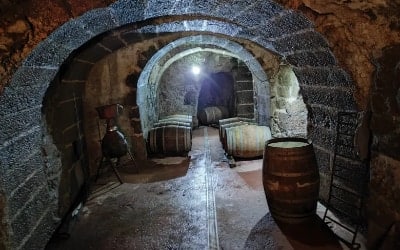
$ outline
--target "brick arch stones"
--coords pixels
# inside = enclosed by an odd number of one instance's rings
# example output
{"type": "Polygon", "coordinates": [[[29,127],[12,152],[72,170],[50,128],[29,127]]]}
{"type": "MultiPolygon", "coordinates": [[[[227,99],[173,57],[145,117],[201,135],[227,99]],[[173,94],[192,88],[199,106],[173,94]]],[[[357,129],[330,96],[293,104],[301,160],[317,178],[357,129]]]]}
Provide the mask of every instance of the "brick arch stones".
{"type": "MultiPolygon", "coordinates": [[[[253,76],[254,91],[257,105],[256,104],[255,117],[259,125],[270,125],[270,108],[268,103],[270,99],[269,85],[266,73],[258,62],[247,50],[237,43],[224,38],[207,35],[199,35],[197,36],[190,36],[179,39],[172,42],[168,45],[158,51],[147,63],[139,77],[137,87],[138,91],[137,100],[138,105],[142,114],[146,114],[149,116],[152,114],[156,114],[154,107],[147,105],[150,103],[154,103],[156,100],[148,101],[157,97],[149,92],[149,85],[158,83],[152,83],[152,74],[154,74],[154,68],[172,51],[182,46],[192,46],[196,47],[200,45],[204,47],[211,46],[219,48],[219,51],[227,53],[233,57],[236,57],[243,61],[249,69],[253,76]]],[[[147,120],[151,120],[151,117],[141,117],[141,119],[143,130],[143,135],[146,135],[147,120]]],[[[157,120],[155,116],[153,120],[157,120]]]]}
{"type": "MultiPolygon", "coordinates": [[[[41,114],[42,100],[48,88],[57,75],[61,66],[73,52],[100,34],[130,24],[165,17],[165,23],[145,26],[140,32],[204,32],[251,41],[278,55],[292,66],[298,79],[304,100],[308,107],[310,124],[309,137],[313,140],[322,179],[329,174],[329,163],[332,155],[335,132],[335,118],[338,111],[356,109],[352,93],[352,83],[347,74],[338,67],[325,39],[313,29],[312,24],[302,15],[285,9],[270,0],[244,0],[227,2],[222,0],[196,0],[188,1],[160,0],[138,1],[120,0],[106,8],[92,10],[60,27],[32,51],[15,74],[0,99],[0,172],[1,184],[0,191],[7,202],[1,210],[5,212],[2,219],[5,223],[1,230],[4,245],[9,248],[22,249],[29,247],[41,249],[60,222],[55,218],[57,209],[51,206],[53,197],[48,191],[47,181],[43,169],[45,165],[41,152],[44,142],[42,137],[43,123],[41,114]]],[[[113,48],[109,48],[102,54],[111,53],[113,48]]]]}

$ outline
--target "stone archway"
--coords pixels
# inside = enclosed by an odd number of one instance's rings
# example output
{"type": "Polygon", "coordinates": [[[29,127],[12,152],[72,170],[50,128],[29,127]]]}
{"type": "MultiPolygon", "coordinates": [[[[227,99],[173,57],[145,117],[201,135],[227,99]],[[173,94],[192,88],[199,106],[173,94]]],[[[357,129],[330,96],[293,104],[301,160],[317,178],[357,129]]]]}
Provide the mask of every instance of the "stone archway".
{"type": "MultiPolygon", "coordinates": [[[[356,109],[352,93],[352,84],[345,72],[338,67],[326,41],[320,34],[313,30],[312,24],[305,18],[297,13],[285,9],[271,1],[236,1],[228,6],[226,1],[164,1],[155,1],[119,1],[106,8],[93,10],[63,25],[45,40],[29,55],[13,77],[0,99],[0,114],[2,118],[0,141],[0,152],[2,187],[7,202],[4,206],[7,213],[2,219],[6,222],[9,229],[7,244],[12,248],[22,248],[27,245],[42,248],[59,223],[56,207],[47,205],[49,201],[54,202],[45,172],[48,162],[42,151],[44,144],[52,143],[43,139],[48,137],[42,116],[42,101],[49,86],[60,76],[59,72],[75,72],[64,76],[63,83],[84,83],[93,64],[107,55],[131,43],[141,40],[143,35],[150,33],[160,34],[173,32],[204,33],[228,37],[235,40],[246,40],[283,58],[293,69],[298,79],[303,96],[311,114],[309,137],[314,141],[323,184],[327,182],[336,124],[334,120],[338,111],[356,109]],[[74,60],[73,67],[66,70],[64,66],[74,60]],[[13,183],[7,182],[13,178],[13,183]]],[[[50,157],[51,161],[57,161],[61,157],[55,149],[50,157]]],[[[263,64],[263,58],[259,58],[257,53],[253,56],[263,64]]]]}

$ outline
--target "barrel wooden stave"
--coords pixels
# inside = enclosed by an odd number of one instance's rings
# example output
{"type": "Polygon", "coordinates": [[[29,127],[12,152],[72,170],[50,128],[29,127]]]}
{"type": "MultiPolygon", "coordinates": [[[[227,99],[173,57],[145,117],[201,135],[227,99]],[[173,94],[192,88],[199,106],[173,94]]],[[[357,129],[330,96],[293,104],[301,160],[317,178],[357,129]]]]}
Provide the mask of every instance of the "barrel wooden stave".
{"type": "Polygon", "coordinates": [[[235,157],[244,158],[251,158],[260,157],[264,154],[265,141],[271,139],[271,132],[269,127],[265,126],[261,126],[253,124],[245,124],[231,127],[226,129],[226,150],[228,154],[235,157]]]}
{"type": "Polygon", "coordinates": [[[240,121],[236,121],[238,122],[234,122],[226,124],[220,125],[219,134],[223,149],[227,150],[226,149],[226,143],[227,145],[226,136],[226,131],[229,127],[230,128],[242,125],[248,124],[248,123],[240,121]]]}
{"type": "Polygon", "coordinates": [[[148,144],[150,152],[156,154],[177,155],[181,155],[186,153],[190,151],[191,147],[191,142],[192,136],[190,127],[168,125],[168,126],[157,127],[150,130],[148,138],[148,144]]]}
{"type": "Polygon", "coordinates": [[[319,175],[318,168],[315,157],[312,144],[307,142],[307,140],[302,138],[280,138],[270,140],[266,142],[263,162],[263,185],[270,212],[275,219],[287,223],[298,223],[310,219],[315,214],[316,210],[319,192],[319,175]],[[283,148],[268,146],[273,142],[290,142],[294,140],[296,142],[302,142],[305,146],[290,148],[283,148]]]}
{"type": "Polygon", "coordinates": [[[161,120],[153,124],[153,128],[165,126],[180,126],[187,127],[191,128],[191,123],[187,122],[170,120],[161,120]]]}
{"type": "Polygon", "coordinates": [[[190,125],[193,129],[193,120],[192,116],[186,115],[168,115],[170,116],[165,116],[156,123],[166,123],[171,122],[171,123],[175,122],[190,123],[190,125]]]}

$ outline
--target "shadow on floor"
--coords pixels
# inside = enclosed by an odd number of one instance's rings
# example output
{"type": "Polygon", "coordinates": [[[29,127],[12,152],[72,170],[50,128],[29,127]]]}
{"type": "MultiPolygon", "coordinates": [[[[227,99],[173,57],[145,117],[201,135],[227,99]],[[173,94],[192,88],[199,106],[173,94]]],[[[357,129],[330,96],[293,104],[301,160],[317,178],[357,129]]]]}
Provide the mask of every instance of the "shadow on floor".
{"type": "Polygon", "coordinates": [[[244,249],[278,249],[284,240],[294,249],[343,249],[339,241],[326,224],[322,220],[321,218],[316,215],[307,222],[295,224],[285,224],[274,220],[270,213],[267,213],[252,229],[246,241],[244,249]]]}
{"type": "MultiPolygon", "coordinates": [[[[190,157],[166,157],[164,158],[154,158],[147,160],[140,161],[136,160],[136,165],[132,165],[131,162],[123,163],[116,168],[120,175],[123,182],[136,184],[141,183],[150,183],[160,181],[168,180],[178,178],[186,175],[190,164],[190,157]]],[[[111,181],[117,181],[116,175],[110,169],[106,169],[108,170],[102,173],[97,184],[103,185],[104,184],[111,181]]]]}

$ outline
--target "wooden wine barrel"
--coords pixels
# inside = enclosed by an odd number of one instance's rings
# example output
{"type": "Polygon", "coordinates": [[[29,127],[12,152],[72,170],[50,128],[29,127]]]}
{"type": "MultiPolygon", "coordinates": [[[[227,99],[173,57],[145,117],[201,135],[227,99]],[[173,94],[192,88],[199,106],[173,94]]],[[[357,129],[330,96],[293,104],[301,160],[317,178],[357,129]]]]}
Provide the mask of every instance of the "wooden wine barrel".
{"type": "Polygon", "coordinates": [[[279,138],[266,141],[263,163],[263,185],[269,209],[273,218],[285,223],[296,223],[303,222],[313,217],[316,211],[319,192],[319,172],[312,144],[305,139],[301,138],[279,138]]]}
{"type": "Polygon", "coordinates": [[[220,139],[223,149],[227,150],[226,149],[226,129],[237,126],[248,124],[248,123],[240,121],[236,121],[238,122],[227,123],[227,124],[220,125],[219,131],[219,135],[220,139]]]}
{"type": "Polygon", "coordinates": [[[178,126],[168,125],[170,126],[165,126],[154,128],[149,131],[148,140],[148,145],[150,152],[154,154],[177,155],[181,155],[185,154],[190,151],[191,147],[191,142],[192,136],[190,127],[178,126]]]}
{"type": "Polygon", "coordinates": [[[242,124],[256,124],[255,120],[251,118],[233,117],[234,118],[229,118],[220,120],[219,123],[219,134],[220,140],[222,143],[225,139],[225,129],[234,125],[236,126],[242,124]],[[233,125],[230,125],[231,124],[233,125]]]}
{"type": "Polygon", "coordinates": [[[265,142],[271,138],[271,132],[269,127],[265,126],[260,126],[253,124],[246,124],[232,127],[226,129],[226,152],[230,155],[241,158],[248,158],[261,157],[264,152],[265,142]]]}
{"type": "Polygon", "coordinates": [[[211,106],[213,107],[208,107],[204,109],[199,112],[199,120],[201,124],[208,125],[213,124],[217,124],[219,120],[226,118],[229,116],[229,112],[227,108],[223,106],[211,106]]]}

